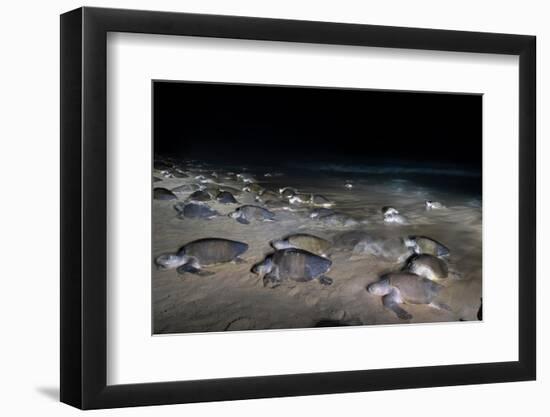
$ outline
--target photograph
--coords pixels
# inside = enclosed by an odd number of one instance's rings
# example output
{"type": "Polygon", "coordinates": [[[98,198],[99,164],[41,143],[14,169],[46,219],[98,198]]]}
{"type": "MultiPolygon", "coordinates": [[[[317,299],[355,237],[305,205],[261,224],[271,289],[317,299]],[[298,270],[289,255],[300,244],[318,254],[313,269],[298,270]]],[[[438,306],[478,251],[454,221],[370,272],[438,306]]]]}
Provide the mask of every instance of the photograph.
{"type": "MultiPolygon", "coordinates": [[[[437,387],[435,409],[447,409],[452,401],[456,415],[472,414],[468,404],[488,404],[482,411],[525,409],[525,402],[501,401],[522,394],[534,411],[544,398],[537,355],[541,321],[537,300],[540,242],[541,163],[538,67],[541,61],[540,37],[550,32],[541,15],[522,5],[495,15],[495,6],[465,8],[444,16],[429,5],[415,7],[401,20],[394,6],[344,11],[339,3],[328,13],[316,7],[283,11],[220,7],[155,10],[145,5],[128,8],[64,6],[56,32],[44,29],[53,19],[34,19],[44,36],[29,32],[29,44],[56,42],[56,60],[37,81],[41,88],[59,90],[36,97],[59,98],[59,106],[42,106],[34,123],[26,110],[6,141],[22,148],[9,153],[16,190],[6,195],[21,196],[21,187],[36,183],[37,166],[58,167],[59,194],[48,187],[29,187],[57,200],[43,207],[58,214],[54,223],[29,213],[21,222],[11,221],[16,249],[28,258],[28,236],[20,228],[34,219],[44,226],[60,225],[44,232],[36,254],[58,269],[58,286],[40,277],[27,305],[39,306],[40,315],[21,307],[21,297],[7,297],[10,311],[41,319],[38,335],[16,320],[7,320],[36,340],[15,338],[17,347],[52,341],[28,372],[15,366],[8,374],[34,385],[34,395],[16,392],[8,406],[15,411],[36,400],[37,408],[60,401],[69,413],[127,407],[147,413],[155,405],[172,414],[207,406],[216,412],[232,403],[238,415],[264,413],[266,400],[283,406],[270,409],[273,415],[305,409],[386,411],[389,398],[394,409],[412,416],[426,412],[426,401],[437,387]],[[60,146],[51,146],[41,133],[49,125],[59,131],[60,146]],[[37,147],[19,138],[23,127],[37,127],[37,147]],[[457,391],[469,396],[471,401],[455,402],[457,391]],[[52,252],[56,236],[60,239],[58,257],[52,252]],[[42,82],[49,73],[57,82],[42,82]]],[[[36,71],[36,49],[15,44],[23,67],[36,71]]],[[[28,102],[17,82],[12,103],[28,102]]],[[[35,205],[14,203],[5,207],[33,210],[35,205]]],[[[13,262],[15,279],[22,275],[21,262],[13,262]]]]}
{"type": "Polygon", "coordinates": [[[153,80],[152,141],[152,312],[153,334],[167,334],[424,323],[482,321],[482,98],[480,94],[359,89],[320,87],[153,80]]]}

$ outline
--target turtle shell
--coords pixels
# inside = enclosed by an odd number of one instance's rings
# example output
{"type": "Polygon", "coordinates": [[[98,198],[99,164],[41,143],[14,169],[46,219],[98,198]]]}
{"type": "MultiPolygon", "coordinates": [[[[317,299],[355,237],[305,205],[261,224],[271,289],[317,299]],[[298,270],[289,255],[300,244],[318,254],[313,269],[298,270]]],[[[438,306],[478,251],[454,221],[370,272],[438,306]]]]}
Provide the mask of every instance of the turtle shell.
{"type": "Polygon", "coordinates": [[[433,280],[443,279],[447,278],[449,271],[446,262],[439,258],[432,255],[422,254],[415,257],[409,262],[408,269],[412,272],[420,276],[433,280]]]}
{"type": "Polygon", "coordinates": [[[273,255],[272,259],[273,263],[278,269],[280,279],[289,279],[297,281],[311,280],[318,277],[327,272],[332,264],[330,260],[300,249],[286,249],[276,251],[273,255]]]}
{"type": "Polygon", "coordinates": [[[202,265],[212,265],[220,263],[230,262],[246,251],[248,248],[248,244],[241,242],[226,239],[216,238],[207,238],[194,241],[187,244],[183,247],[185,255],[192,256],[198,259],[199,263],[202,265]]]}
{"type": "Polygon", "coordinates": [[[391,286],[398,289],[402,298],[407,302],[413,304],[429,304],[442,286],[426,278],[410,273],[395,273],[389,275],[389,282],[391,286]]]}

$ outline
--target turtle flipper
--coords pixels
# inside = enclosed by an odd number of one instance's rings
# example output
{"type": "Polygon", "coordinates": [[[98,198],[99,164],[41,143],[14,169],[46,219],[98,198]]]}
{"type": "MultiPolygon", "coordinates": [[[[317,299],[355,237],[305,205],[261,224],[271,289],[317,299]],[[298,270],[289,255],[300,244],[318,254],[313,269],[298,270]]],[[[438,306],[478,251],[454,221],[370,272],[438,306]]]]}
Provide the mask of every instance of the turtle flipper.
{"type": "Polygon", "coordinates": [[[432,301],[429,305],[433,308],[440,310],[445,310],[451,312],[452,312],[452,310],[447,304],[440,302],[432,301]]]}
{"type": "Polygon", "coordinates": [[[190,263],[187,263],[177,268],[177,272],[180,274],[190,273],[194,274],[198,274],[200,271],[201,270],[190,263]]]}
{"type": "Polygon", "coordinates": [[[248,220],[242,216],[240,216],[236,218],[237,222],[239,222],[239,223],[247,225],[251,223],[248,220]]]}
{"type": "Polygon", "coordinates": [[[189,273],[201,276],[209,276],[214,274],[214,272],[201,270],[201,269],[191,263],[187,263],[177,268],[177,272],[180,274],[189,273]]]}
{"type": "Polygon", "coordinates": [[[320,283],[321,284],[325,286],[329,286],[333,284],[333,279],[329,277],[323,275],[318,278],[318,279],[320,283]]]}
{"type": "Polygon", "coordinates": [[[277,275],[270,272],[263,277],[263,283],[264,287],[274,288],[280,285],[281,282],[277,275]]]}
{"type": "Polygon", "coordinates": [[[393,291],[382,298],[383,304],[385,307],[393,311],[400,319],[404,320],[408,320],[412,319],[412,315],[400,307],[396,299],[395,293],[393,291]]]}

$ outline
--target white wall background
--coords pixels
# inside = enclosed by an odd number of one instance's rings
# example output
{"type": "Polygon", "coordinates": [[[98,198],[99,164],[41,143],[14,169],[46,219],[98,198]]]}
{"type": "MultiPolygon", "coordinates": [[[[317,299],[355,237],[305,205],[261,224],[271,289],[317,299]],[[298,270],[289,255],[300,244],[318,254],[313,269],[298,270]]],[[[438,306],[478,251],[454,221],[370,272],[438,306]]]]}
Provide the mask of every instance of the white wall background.
{"type": "MultiPolygon", "coordinates": [[[[53,2],[25,1],[3,3],[0,30],[1,59],[0,68],[0,158],[2,201],[0,208],[1,275],[0,320],[2,335],[0,346],[0,409],[3,415],[75,415],[77,410],[58,403],[59,222],[59,14],[82,5],[79,1],[60,0],[53,2]]],[[[88,0],[85,5],[316,20],[530,34],[538,36],[538,46],[539,234],[538,381],[534,382],[292,398],[98,411],[98,415],[155,415],[232,416],[273,415],[306,413],[321,416],[337,414],[356,415],[378,415],[389,410],[389,415],[407,414],[411,416],[442,415],[448,416],[477,415],[514,415],[532,413],[542,416],[549,408],[547,394],[550,390],[550,366],[547,357],[550,341],[550,306],[542,305],[544,292],[550,291],[545,257],[550,250],[549,221],[539,214],[550,211],[550,192],[542,189],[549,179],[550,169],[541,162],[550,160],[550,147],[545,142],[550,123],[543,119],[550,94],[550,87],[544,76],[550,59],[550,27],[548,23],[550,9],[545,1],[492,1],[466,0],[449,2],[422,0],[373,1],[277,0],[262,1],[246,0],[144,0],[98,1],[88,0]]]]}

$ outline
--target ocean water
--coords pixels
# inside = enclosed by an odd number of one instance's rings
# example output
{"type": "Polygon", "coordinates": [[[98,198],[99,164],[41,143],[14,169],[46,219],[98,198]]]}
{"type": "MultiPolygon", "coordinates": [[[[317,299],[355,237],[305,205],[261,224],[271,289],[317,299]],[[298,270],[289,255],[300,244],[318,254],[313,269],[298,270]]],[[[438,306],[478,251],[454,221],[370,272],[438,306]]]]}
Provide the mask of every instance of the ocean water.
{"type": "Polygon", "coordinates": [[[249,249],[243,256],[245,263],[216,265],[207,269],[215,273],[210,276],[182,275],[173,270],[161,271],[152,266],[154,333],[172,333],[303,328],[350,325],[402,324],[476,320],[482,294],[482,202],[481,173],[468,168],[435,164],[429,166],[388,162],[355,164],[307,162],[287,162],[282,165],[227,165],[172,158],[163,160],[169,168],[153,171],[154,176],[163,179],[154,183],[154,187],[172,189],[185,184],[205,187],[214,195],[220,190],[231,190],[240,204],[223,206],[214,200],[202,203],[221,213],[213,219],[178,218],[173,206],[177,202],[186,202],[191,192],[176,193],[177,201],[153,200],[153,256],[174,252],[187,243],[204,237],[220,237],[248,243],[249,249]],[[446,245],[452,253],[446,261],[454,276],[442,281],[441,301],[450,306],[451,312],[422,305],[403,306],[414,318],[403,321],[383,306],[380,297],[369,294],[364,288],[388,272],[401,270],[406,263],[394,243],[412,235],[430,237],[446,245]],[[270,242],[293,233],[308,233],[327,239],[332,243],[330,276],[335,282],[330,286],[322,286],[316,280],[306,283],[288,282],[276,288],[264,288],[261,278],[250,272],[253,265],[273,251],[270,242]],[[277,193],[280,188],[291,187],[306,195],[321,195],[334,204],[330,208],[351,221],[332,224],[310,218],[311,203],[292,204],[280,197],[280,205],[272,209],[276,222],[253,221],[248,225],[240,224],[227,215],[241,205],[252,204],[270,208],[256,200],[259,193],[242,191],[247,184],[235,174],[245,174],[261,189],[277,193]],[[406,220],[405,224],[386,223],[381,209],[388,206],[394,207],[406,220]],[[365,242],[394,242],[389,247],[382,245],[382,252],[365,250],[365,242]],[[441,202],[443,209],[426,210],[426,200],[441,202]],[[186,178],[169,178],[175,168],[185,174],[186,178]]]}

